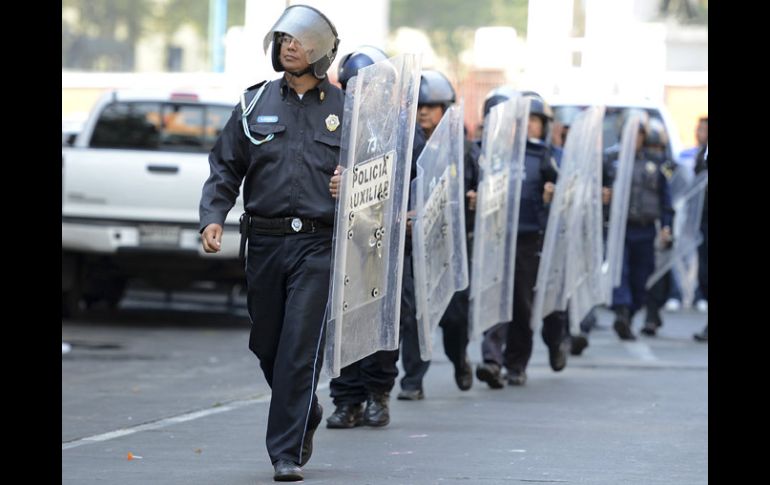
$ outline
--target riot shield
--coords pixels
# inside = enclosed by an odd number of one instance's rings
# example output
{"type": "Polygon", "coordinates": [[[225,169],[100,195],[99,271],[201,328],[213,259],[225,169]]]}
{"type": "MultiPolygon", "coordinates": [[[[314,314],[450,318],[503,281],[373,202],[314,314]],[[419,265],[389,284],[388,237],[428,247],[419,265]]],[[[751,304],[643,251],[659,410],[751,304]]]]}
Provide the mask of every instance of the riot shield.
{"type": "Polygon", "coordinates": [[[603,302],[603,293],[601,289],[601,267],[603,259],[602,214],[601,194],[602,186],[602,139],[604,108],[594,106],[583,111],[575,121],[579,126],[579,155],[576,160],[566,160],[566,164],[575,165],[574,175],[577,180],[574,199],[567,218],[567,239],[570,243],[565,276],[567,291],[569,315],[573,334],[579,333],[579,323],[590,311],[593,307],[603,302]]]}
{"type": "Polygon", "coordinates": [[[412,228],[414,281],[419,341],[422,360],[427,361],[432,358],[432,337],[454,293],[468,286],[468,271],[465,226],[464,192],[463,105],[453,105],[447,110],[425,146],[417,162],[417,176],[412,182],[412,207],[416,213],[412,228]]]}
{"type": "Polygon", "coordinates": [[[469,304],[470,321],[469,332],[471,337],[479,335],[497,323],[511,321],[513,312],[513,287],[517,231],[530,101],[517,95],[493,107],[487,116],[483,133],[482,152],[479,160],[480,178],[478,183],[469,304]]]}
{"type": "Polygon", "coordinates": [[[609,305],[612,303],[612,296],[613,288],[619,286],[621,281],[625,236],[631,185],[633,165],[636,153],[636,140],[641,120],[641,114],[634,113],[629,118],[622,132],[615,179],[613,183],[610,207],[609,225],[607,233],[605,256],[602,266],[602,273],[604,296],[604,302],[609,305]]]}
{"type": "Polygon", "coordinates": [[[667,248],[663,248],[656,240],[655,270],[646,281],[646,289],[651,288],[656,282],[679,262],[683,265],[690,255],[696,252],[698,247],[702,241],[702,236],[700,229],[705,193],[708,181],[708,173],[706,169],[697,175],[687,191],[680,195],[673,203],[675,214],[672,230],[673,244],[667,248]]]}
{"type": "Polygon", "coordinates": [[[568,222],[567,214],[574,198],[578,182],[574,174],[574,163],[569,161],[577,159],[578,153],[578,144],[572,140],[577,140],[581,136],[573,136],[575,128],[571,127],[564,148],[559,176],[556,182],[545,231],[536,281],[533,305],[530,323],[531,328],[536,331],[541,327],[543,317],[556,310],[565,310],[567,302],[566,283],[567,238],[568,222]]]}
{"type": "MultiPolygon", "coordinates": [[[[697,284],[697,251],[674,260],[671,270],[671,274],[674,279],[681,292],[681,301],[685,304],[691,301],[694,294],[694,290],[697,284]]],[[[679,200],[686,194],[692,183],[695,176],[693,167],[677,164],[670,175],[666,170],[662,171],[667,178],[672,201],[672,208],[678,208],[681,203],[679,200]]],[[[656,262],[664,263],[658,259],[664,255],[656,245],[656,262]]],[[[676,216],[673,223],[677,223],[676,216]]]]}
{"type": "Polygon", "coordinates": [[[672,200],[672,204],[676,203],[681,197],[687,193],[692,185],[695,175],[692,168],[679,164],[667,179],[672,200]]]}
{"type": "MultiPolygon", "coordinates": [[[[600,150],[603,109],[594,107],[582,111],[574,120],[564,147],[562,161],[551,204],[539,263],[530,325],[535,332],[539,330],[543,318],[554,311],[567,309],[570,298],[579,286],[582,290],[579,301],[570,303],[573,309],[587,305],[591,298],[589,289],[584,288],[595,263],[598,269],[601,263],[596,261],[597,254],[601,258],[601,212],[600,200],[601,160],[597,158],[600,150]]],[[[579,321],[570,320],[575,326],[579,321]]]]}
{"type": "Polygon", "coordinates": [[[349,81],[344,114],[342,144],[344,157],[339,162],[343,168],[336,211],[332,271],[329,300],[327,304],[326,352],[325,364],[327,375],[338,377],[341,368],[379,350],[392,350],[398,348],[400,306],[406,212],[420,73],[420,60],[416,54],[404,54],[360,69],[357,76],[349,81]]]}

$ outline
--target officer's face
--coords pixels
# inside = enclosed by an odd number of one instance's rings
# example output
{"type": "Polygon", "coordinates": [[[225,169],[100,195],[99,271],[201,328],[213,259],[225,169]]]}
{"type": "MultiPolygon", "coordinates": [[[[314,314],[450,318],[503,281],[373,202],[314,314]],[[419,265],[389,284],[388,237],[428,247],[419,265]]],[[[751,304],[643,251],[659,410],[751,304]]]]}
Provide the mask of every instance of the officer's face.
{"type": "Polygon", "coordinates": [[[418,122],[428,135],[433,132],[433,131],[440,121],[443,115],[443,109],[441,105],[435,104],[423,104],[418,107],[418,122]]]}
{"type": "Polygon", "coordinates": [[[301,71],[310,66],[307,60],[307,53],[300,42],[287,34],[283,34],[277,39],[281,44],[280,57],[281,63],[286,71],[301,71]]]}
{"type": "Polygon", "coordinates": [[[534,115],[530,115],[528,125],[528,138],[533,138],[542,139],[543,135],[543,123],[542,119],[538,116],[534,115]]]}

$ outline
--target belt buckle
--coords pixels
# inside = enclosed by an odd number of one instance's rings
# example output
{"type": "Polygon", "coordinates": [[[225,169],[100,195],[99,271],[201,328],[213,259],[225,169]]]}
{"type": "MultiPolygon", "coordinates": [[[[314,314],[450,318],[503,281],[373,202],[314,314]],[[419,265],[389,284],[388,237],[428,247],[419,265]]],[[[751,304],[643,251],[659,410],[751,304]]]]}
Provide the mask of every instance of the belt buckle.
{"type": "Polygon", "coordinates": [[[299,233],[303,226],[303,224],[300,218],[293,218],[291,222],[291,226],[295,233],[299,233]]]}

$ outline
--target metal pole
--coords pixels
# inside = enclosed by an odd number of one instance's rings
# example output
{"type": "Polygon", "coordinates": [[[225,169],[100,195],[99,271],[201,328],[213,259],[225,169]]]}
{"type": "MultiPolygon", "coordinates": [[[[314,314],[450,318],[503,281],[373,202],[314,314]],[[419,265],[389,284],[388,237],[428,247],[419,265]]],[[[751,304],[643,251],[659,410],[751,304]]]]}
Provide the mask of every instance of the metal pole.
{"type": "Polygon", "coordinates": [[[227,19],[227,0],[209,0],[209,26],[208,24],[209,49],[211,60],[211,68],[213,72],[224,72],[224,41],[227,19]]]}

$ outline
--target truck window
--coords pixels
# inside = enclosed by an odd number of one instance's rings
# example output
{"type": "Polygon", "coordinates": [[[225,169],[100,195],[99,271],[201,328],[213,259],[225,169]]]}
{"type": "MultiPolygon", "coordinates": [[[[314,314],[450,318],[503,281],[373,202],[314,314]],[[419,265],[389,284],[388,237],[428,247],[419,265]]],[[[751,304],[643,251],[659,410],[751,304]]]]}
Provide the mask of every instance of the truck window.
{"type": "Polygon", "coordinates": [[[223,129],[232,112],[232,107],[228,106],[218,106],[210,105],[206,111],[206,125],[204,140],[204,148],[206,152],[210,151],[219,135],[223,129]]]}
{"type": "Polygon", "coordinates": [[[160,135],[160,126],[157,114],[160,107],[159,103],[112,103],[103,110],[94,129],[90,144],[94,148],[110,148],[155,150],[159,147],[160,135]]]}
{"type": "Polygon", "coordinates": [[[90,146],[96,148],[109,148],[193,152],[203,153],[210,151],[229,117],[232,107],[228,106],[174,103],[127,102],[119,102],[108,105],[103,111],[95,127],[90,146]]]}
{"type": "Polygon", "coordinates": [[[160,148],[164,150],[195,151],[202,151],[203,143],[204,119],[204,110],[202,106],[174,104],[164,104],[162,108],[162,131],[160,148]]]}

